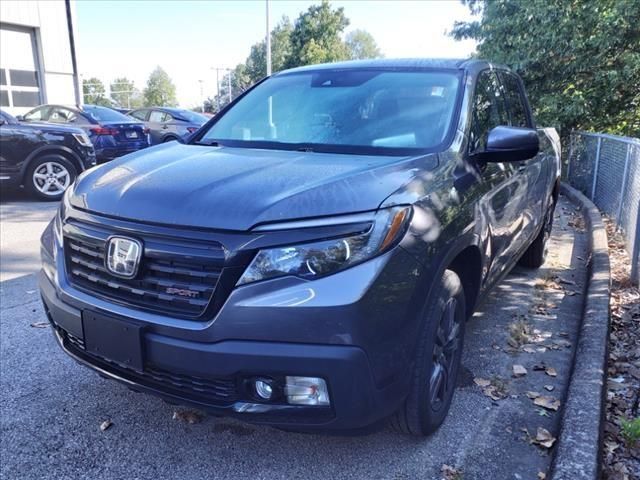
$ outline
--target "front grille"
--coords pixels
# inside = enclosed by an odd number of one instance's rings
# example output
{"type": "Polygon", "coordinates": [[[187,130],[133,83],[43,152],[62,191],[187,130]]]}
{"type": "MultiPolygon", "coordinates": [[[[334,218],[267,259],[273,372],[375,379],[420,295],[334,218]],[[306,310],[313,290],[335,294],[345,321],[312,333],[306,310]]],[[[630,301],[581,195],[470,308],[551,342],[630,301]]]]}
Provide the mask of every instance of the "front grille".
{"type": "Polygon", "coordinates": [[[72,284],[78,288],[126,305],[160,313],[190,318],[196,318],[204,314],[217,286],[224,260],[224,251],[220,245],[188,243],[183,240],[133,235],[127,232],[110,231],[100,226],[71,222],[64,226],[65,258],[67,274],[72,284]],[[134,279],[124,279],[111,274],[105,267],[106,241],[114,234],[129,236],[141,240],[144,248],[138,273],[134,279]]]}
{"type": "Polygon", "coordinates": [[[122,377],[151,388],[173,394],[180,397],[193,399],[214,405],[225,405],[230,404],[238,400],[238,389],[235,379],[229,378],[204,378],[167,371],[151,365],[146,365],[143,372],[139,372],[102,358],[90,354],[85,351],[84,342],[56,325],[56,329],[61,335],[66,347],[74,354],[105,370],[122,377]]]}

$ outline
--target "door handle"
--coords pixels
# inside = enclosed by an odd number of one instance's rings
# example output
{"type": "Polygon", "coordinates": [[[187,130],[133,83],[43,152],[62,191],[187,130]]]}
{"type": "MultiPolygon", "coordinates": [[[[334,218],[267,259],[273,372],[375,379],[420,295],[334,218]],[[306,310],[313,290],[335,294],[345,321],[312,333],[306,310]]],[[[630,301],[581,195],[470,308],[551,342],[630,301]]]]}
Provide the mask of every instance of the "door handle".
{"type": "Polygon", "coordinates": [[[168,129],[168,124],[167,126],[166,124],[161,127],[164,129],[168,129]]]}

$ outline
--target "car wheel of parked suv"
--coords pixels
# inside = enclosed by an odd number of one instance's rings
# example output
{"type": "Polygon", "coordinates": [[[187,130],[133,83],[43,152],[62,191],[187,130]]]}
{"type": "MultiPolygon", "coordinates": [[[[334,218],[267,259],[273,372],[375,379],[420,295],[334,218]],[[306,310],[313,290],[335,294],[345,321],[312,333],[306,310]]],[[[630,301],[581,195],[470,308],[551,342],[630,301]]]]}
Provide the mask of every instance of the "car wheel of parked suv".
{"type": "Polygon", "coordinates": [[[523,266],[530,268],[539,268],[544,264],[547,253],[547,242],[551,234],[553,223],[553,219],[555,208],[555,199],[552,198],[546,213],[543,226],[540,232],[536,238],[531,244],[520,259],[519,263],[523,266]]]}
{"type": "Polygon", "coordinates": [[[405,402],[391,419],[391,427],[400,432],[421,436],[431,434],[440,426],[447,414],[454,394],[463,346],[466,317],[464,292],[458,274],[446,269],[440,281],[435,287],[435,293],[425,306],[422,326],[416,356],[416,361],[413,374],[411,390],[405,402]]]}
{"type": "Polygon", "coordinates": [[[32,162],[27,170],[24,182],[25,188],[33,195],[39,199],[53,201],[61,199],[65,191],[73,182],[77,175],[77,171],[71,162],[61,155],[55,154],[46,154],[32,162]]]}

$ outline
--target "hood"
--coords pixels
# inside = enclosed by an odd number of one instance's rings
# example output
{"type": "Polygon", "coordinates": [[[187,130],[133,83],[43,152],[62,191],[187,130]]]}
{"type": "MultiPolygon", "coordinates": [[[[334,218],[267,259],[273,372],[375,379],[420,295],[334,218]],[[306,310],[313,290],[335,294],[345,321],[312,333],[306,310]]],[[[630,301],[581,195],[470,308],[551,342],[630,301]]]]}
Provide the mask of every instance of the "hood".
{"type": "Polygon", "coordinates": [[[411,158],[265,150],[187,145],[171,142],[131,154],[85,172],[78,180],[70,197],[70,203],[75,207],[94,213],[159,224],[231,230],[245,230],[262,223],[375,210],[392,193],[414,178],[417,172],[432,168],[437,164],[437,156],[431,155],[411,158]]]}

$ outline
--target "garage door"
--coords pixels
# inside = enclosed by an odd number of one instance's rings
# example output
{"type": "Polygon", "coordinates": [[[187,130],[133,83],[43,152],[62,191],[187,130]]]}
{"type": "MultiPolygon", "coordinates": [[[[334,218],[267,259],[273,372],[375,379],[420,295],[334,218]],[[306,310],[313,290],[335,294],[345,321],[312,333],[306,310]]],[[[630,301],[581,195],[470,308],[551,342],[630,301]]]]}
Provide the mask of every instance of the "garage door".
{"type": "Polygon", "coordinates": [[[0,107],[4,108],[15,114],[22,113],[42,103],[41,88],[41,80],[38,70],[34,34],[33,30],[17,28],[1,25],[0,30],[0,107]]]}

